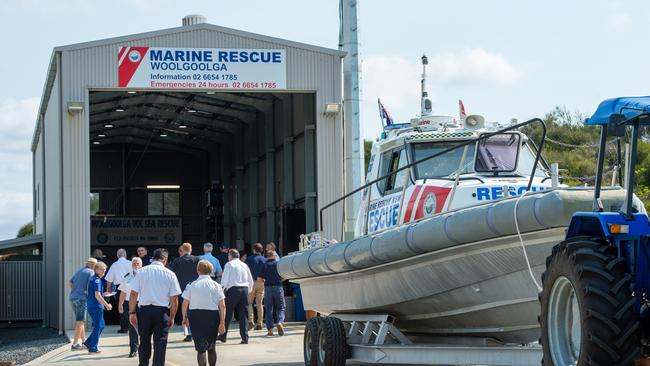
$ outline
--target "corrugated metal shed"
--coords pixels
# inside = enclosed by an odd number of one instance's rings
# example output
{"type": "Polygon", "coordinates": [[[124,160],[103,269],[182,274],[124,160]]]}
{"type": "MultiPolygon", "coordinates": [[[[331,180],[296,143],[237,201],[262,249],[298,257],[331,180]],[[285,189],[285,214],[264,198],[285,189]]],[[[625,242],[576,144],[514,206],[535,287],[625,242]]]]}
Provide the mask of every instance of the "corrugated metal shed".
{"type": "MultiPolygon", "coordinates": [[[[43,187],[40,200],[44,206],[37,215],[43,222],[40,233],[45,237],[44,259],[46,276],[51,282],[46,287],[53,290],[47,295],[51,302],[46,311],[46,323],[57,328],[68,328],[72,326],[72,313],[66,300],[67,294],[62,285],[84,261],[89,254],[90,226],[89,195],[90,191],[89,132],[89,92],[99,90],[118,90],[117,54],[120,46],[211,48],[284,49],[287,57],[287,89],[273,92],[315,92],[316,192],[305,192],[306,198],[316,196],[317,207],[321,207],[343,195],[343,131],[341,114],[325,115],[324,108],[327,103],[340,103],[342,96],[341,59],[344,54],[339,51],[226,28],[208,24],[187,26],[55,48],[48,72],[33,140],[32,152],[42,154],[42,163],[35,167],[35,184],[43,187]],[[67,113],[67,102],[82,102],[85,107],[82,113],[67,113]]],[[[325,213],[325,236],[340,239],[342,231],[342,206],[325,213]]],[[[265,207],[264,199],[259,198],[259,207],[265,207]]],[[[313,127],[305,126],[305,132],[313,131],[313,127]]]]}

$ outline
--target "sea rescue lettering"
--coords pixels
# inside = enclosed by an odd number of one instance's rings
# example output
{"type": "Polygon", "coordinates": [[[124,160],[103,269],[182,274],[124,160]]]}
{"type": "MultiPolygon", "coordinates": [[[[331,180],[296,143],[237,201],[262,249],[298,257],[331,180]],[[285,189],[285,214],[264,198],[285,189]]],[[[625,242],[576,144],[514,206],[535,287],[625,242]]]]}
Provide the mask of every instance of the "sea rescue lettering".
{"type": "Polygon", "coordinates": [[[399,203],[398,203],[387,206],[384,206],[376,210],[370,211],[368,221],[369,226],[368,231],[372,232],[385,229],[395,225],[397,225],[399,210],[399,203]]]}
{"type": "MultiPolygon", "coordinates": [[[[495,186],[491,187],[480,187],[476,189],[475,195],[478,201],[489,200],[494,200],[508,196],[517,196],[522,194],[527,190],[527,186],[516,187],[512,186],[502,187],[504,186],[495,186]]],[[[540,186],[532,186],[531,191],[533,192],[545,190],[548,187],[540,186]]]]}
{"type": "Polygon", "coordinates": [[[400,193],[386,199],[380,201],[370,202],[368,209],[369,210],[368,217],[368,232],[373,232],[391,227],[398,224],[401,197],[400,193]]]}

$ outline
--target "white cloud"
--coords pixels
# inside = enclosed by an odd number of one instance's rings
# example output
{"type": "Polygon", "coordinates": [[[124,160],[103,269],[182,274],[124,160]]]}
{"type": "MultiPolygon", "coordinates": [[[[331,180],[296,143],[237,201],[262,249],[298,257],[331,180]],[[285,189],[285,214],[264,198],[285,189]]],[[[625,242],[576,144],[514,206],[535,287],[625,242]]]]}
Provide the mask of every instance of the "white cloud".
{"type": "Polygon", "coordinates": [[[0,181],[0,240],[14,237],[20,226],[32,220],[32,161],[30,149],[32,134],[36,118],[39,100],[38,98],[29,98],[21,100],[11,99],[0,100],[0,169],[3,177],[0,181]]]}
{"type": "MultiPolygon", "coordinates": [[[[381,130],[381,123],[378,116],[377,98],[381,98],[383,104],[391,113],[396,121],[405,122],[420,112],[420,80],[422,67],[419,59],[408,60],[400,56],[375,55],[364,58],[362,66],[362,117],[363,135],[367,140],[377,136],[381,130]]],[[[435,92],[457,86],[467,87],[480,86],[492,86],[505,87],[517,84],[523,77],[523,72],[503,55],[480,48],[466,48],[460,51],[429,55],[428,76],[428,88],[431,99],[435,100],[435,92]]]]}
{"type": "Polygon", "coordinates": [[[443,84],[466,84],[509,85],[516,84],[522,78],[522,72],[501,54],[487,51],[481,48],[465,48],[459,52],[434,55],[429,58],[429,64],[430,74],[433,80],[437,80],[443,84]]]}
{"type": "Polygon", "coordinates": [[[627,30],[631,24],[631,18],[629,15],[625,14],[616,14],[611,16],[610,20],[610,24],[613,29],[620,32],[627,30]]]}

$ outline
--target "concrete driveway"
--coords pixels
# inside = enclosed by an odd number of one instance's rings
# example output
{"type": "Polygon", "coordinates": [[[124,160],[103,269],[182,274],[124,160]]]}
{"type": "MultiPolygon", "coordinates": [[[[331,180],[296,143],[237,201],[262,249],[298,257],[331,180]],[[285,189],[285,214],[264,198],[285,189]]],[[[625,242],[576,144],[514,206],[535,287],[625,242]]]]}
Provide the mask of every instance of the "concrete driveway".
{"type": "MultiPolygon", "coordinates": [[[[239,366],[249,365],[270,366],[303,365],[302,346],[303,324],[288,324],[285,328],[285,336],[266,337],[266,331],[253,331],[250,335],[249,345],[240,345],[237,325],[233,323],[229,332],[228,342],[224,344],[217,342],[218,365],[239,366]]],[[[128,358],[128,336],[116,333],[118,328],[114,326],[109,326],[105,330],[100,341],[101,355],[91,355],[84,351],[71,351],[69,345],[53,351],[27,364],[28,365],[73,366],[132,366],[138,363],[137,358],[128,358]]],[[[169,337],[166,358],[166,366],[184,366],[196,364],[196,354],[193,343],[182,342],[183,335],[180,327],[175,326],[169,337]]]]}

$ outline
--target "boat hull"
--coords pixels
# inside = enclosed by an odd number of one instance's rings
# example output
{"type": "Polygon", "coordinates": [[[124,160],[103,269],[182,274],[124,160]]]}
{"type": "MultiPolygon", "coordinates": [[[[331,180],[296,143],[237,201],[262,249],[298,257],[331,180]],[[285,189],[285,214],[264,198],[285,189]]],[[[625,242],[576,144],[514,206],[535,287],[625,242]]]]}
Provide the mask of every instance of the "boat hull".
{"type": "MultiPolygon", "coordinates": [[[[537,318],[539,313],[538,290],[531,276],[518,235],[512,235],[491,239],[472,242],[363,269],[329,275],[291,280],[300,283],[305,308],[327,313],[339,313],[390,314],[396,318],[395,325],[403,331],[414,335],[444,337],[488,337],[502,342],[523,344],[536,341],[539,337],[537,318]]],[[[564,239],[564,228],[552,228],[526,233],[522,236],[535,280],[540,284],[546,258],[551,253],[552,247],[564,239]]]]}

